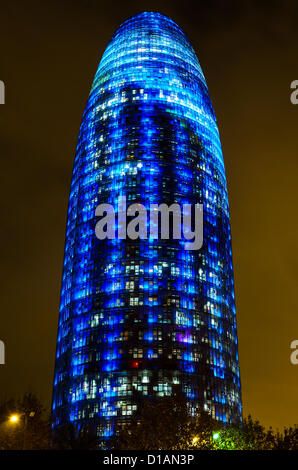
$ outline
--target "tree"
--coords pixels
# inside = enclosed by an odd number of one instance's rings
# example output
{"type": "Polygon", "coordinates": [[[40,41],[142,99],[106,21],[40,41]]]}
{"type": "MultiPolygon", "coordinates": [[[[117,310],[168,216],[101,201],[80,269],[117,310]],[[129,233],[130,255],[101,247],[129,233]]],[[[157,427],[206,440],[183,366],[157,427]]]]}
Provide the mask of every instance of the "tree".
{"type": "Polygon", "coordinates": [[[211,449],[215,448],[213,436],[214,432],[222,427],[220,423],[212,419],[209,413],[201,409],[195,417],[190,416],[189,406],[184,395],[178,390],[172,396],[164,397],[154,397],[150,399],[141,396],[138,410],[132,417],[130,423],[119,424],[116,430],[115,438],[112,443],[112,448],[116,449],[143,450],[161,450],[211,449]]]}
{"type": "MultiPolygon", "coordinates": [[[[298,450],[298,427],[284,429],[283,433],[274,433],[272,428],[267,429],[249,415],[241,424],[227,425],[215,419],[201,407],[194,415],[185,396],[179,388],[174,390],[173,396],[149,398],[137,393],[135,397],[138,406],[129,423],[119,423],[116,428],[114,437],[110,443],[105,442],[104,447],[122,450],[293,450],[298,450]]],[[[10,399],[0,403],[0,450],[33,449],[31,450],[50,449],[81,450],[94,450],[100,448],[101,443],[98,438],[97,431],[99,423],[98,417],[79,426],[74,423],[70,423],[52,432],[49,417],[40,401],[34,394],[26,393],[20,400],[10,399]],[[15,419],[11,420],[14,415],[15,419]]]]}
{"type": "Polygon", "coordinates": [[[140,402],[137,413],[133,415],[130,423],[122,425],[120,423],[116,429],[116,435],[112,443],[112,448],[136,450],[147,450],[162,449],[167,450],[175,448],[180,438],[185,432],[189,419],[186,402],[184,398],[180,395],[148,399],[144,397],[140,397],[140,402]]]}
{"type": "Polygon", "coordinates": [[[177,443],[176,449],[183,450],[216,450],[216,441],[213,436],[221,432],[223,424],[213,419],[209,412],[205,411],[201,406],[196,412],[195,416],[188,417],[187,423],[183,430],[183,432],[177,443]]]}
{"type": "Polygon", "coordinates": [[[96,433],[96,422],[83,426],[79,427],[72,423],[68,423],[68,424],[62,427],[57,429],[53,434],[53,448],[61,450],[96,450],[98,447],[98,439],[96,433]]]}
{"type": "Polygon", "coordinates": [[[249,414],[248,417],[243,420],[242,431],[243,435],[245,439],[245,450],[274,450],[276,443],[276,437],[272,429],[266,430],[264,426],[263,427],[257,419],[255,422],[249,414]]]}
{"type": "Polygon", "coordinates": [[[25,393],[21,400],[11,399],[5,401],[0,404],[0,449],[14,450],[19,449],[34,449],[36,450],[49,448],[50,444],[51,431],[50,426],[50,419],[46,414],[43,406],[37,397],[31,393],[25,393]],[[14,421],[10,420],[12,416],[16,417],[14,421]]]}
{"type": "Polygon", "coordinates": [[[298,428],[296,425],[295,428],[289,427],[291,428],[284,428],[284,433],[282,434],[277,433],[275,449],[278,450],[298,450],[298,428]]]}
{"type": "Polygon", "coordinates": [[[116,435],[112,443],[112,448],[123,450],[232,450],[272,450],[276,449],[291,450],[298,450],[298,427],[285,429],[283,434],[275,434],[271,427],[267,430],[257,420],[253,420],[250,415],[240,423],[232,425],[226,425],[219,421],[213,419],[210,414],[201,408],[197,412],[195,416],[191,416],[189,406],[185,397],[179,392],[170,397],[152,398],[141,397],[138,411],[133,415],[130,423],[122,423],[116,429],[116,435]]]}

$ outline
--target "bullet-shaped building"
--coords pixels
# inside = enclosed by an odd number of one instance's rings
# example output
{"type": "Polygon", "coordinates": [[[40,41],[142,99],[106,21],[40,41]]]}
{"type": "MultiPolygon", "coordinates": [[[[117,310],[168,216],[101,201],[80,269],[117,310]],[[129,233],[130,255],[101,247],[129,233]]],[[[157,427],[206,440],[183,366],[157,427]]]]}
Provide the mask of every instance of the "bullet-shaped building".
{"type": "Polygon", "coordinates": [[[176,386],[181,387],[193,408],[203,406],[215,418],[227,423],[241,419],[241,398],[229,211],[226,177],[217,123],[203,72],[192,46],[180,27],[171,19],[158,13],[144,12],[125,21],[114,34],[103,55],[94,79],[82,120],[74,164],[69,200],[59,321],[52,412],[54,429],[70,422],[80,425],[93,421],[98,423],[98,436],[105,439],[112,435],[116,421],[127,422],[137,410],[138,395],[168,397],[176,386]],[[185,249],[186,239],[141,237],[133,239],[120,237],[99,239],[94,231],[97,223],[96,209],[99,204],[111,204],[116,210],[119,197],[126,198],[126,204],[141,204],[149,210],[150,204],[203,205],[203,246],[199,249],[185,249]]]}

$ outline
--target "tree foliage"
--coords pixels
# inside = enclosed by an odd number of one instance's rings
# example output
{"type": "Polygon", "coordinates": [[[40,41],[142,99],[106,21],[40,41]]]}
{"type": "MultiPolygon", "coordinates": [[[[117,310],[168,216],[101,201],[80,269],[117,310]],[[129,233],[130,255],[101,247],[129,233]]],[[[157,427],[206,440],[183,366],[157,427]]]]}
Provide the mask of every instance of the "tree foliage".
{"type": "MultiPolygon", "coordinates": [[[[116,428],[115,436],[109,444],[112,449],[127,450],[298,450],[298,428],[285,428],[282,433],[275,433],[271,428],[267,429],[249,415],[242,423],[231,425],[225,425],[221,422],[213,419],[210,414],[200,407],[196,413],[192,414],[185,396],[177,389],[172,396],[164,397],[147,398],[140,395],[135,398],[138,403],[137,411],[133,414],[129,423],[120,423],[116,428]]],[[[47,449],[82,450],[93,450],[100,447],[96,432],[99,423],[97,419],[80,426],[70,423],[52,433],[49,416],[40,401],[34,394],[26,393],[20,400],[10,399],[0,403],[0,450],[30,449],[34,450],[47,449]],[[19,416],[17,422],[13,423],[9,418],[13,415],[19,416]]]]}
{"type": "Polygon", "coordinates": [[[54,449],[65,450],[96,450],[98,447],[98,439],[96,435],[96,423],[90,423],[87,425],[78,427],[72,423],[68,423],[67,425],[57,429],[53,435],[52,444],[54,449]]]}
{"type": "Polygon", "coordinates": [[[113,449],[132,450],[255,450],[298,450],[298,428],[286,428],[282,434],[274,433],[271,427],[268,431],[257,420],[253,420],[250,415],[240,423],[232,425],[226,425],[214,419],[204,409],[199,409],[194,416],[190,415],[186,399],[180,394],[169,397],[149,399],[143,398],[138,412],[134,414],[129,424],[120,424],[116,430],[116,435],[112,443],[113,449]]]}
{"type": "Polygon", "coordinates": [[[151,400],[141,399],[138,413],[132,416],[130,423],[124,426],[119,425],[116,436],[112,443],[112,447],[120,449],[140,450],[165,449],[167,450],[175,448],[180,437],[185,434],[189,418],[185,401],[176,397],[172,396],[171,397],[155,398],[151,400]]]}
{"type": "Polygon", "coordinates": [[[36,449],[35,450],[47,449],[50,445],[50,418],[39,399],[33,393],[26,393],[20,400],[12,399],[5,401],[0,404],[0,449],[13,450],[21,449],[28,450],[36,449]],[[18,416],[18,421],[13,423],[10,420],[11,415],[18,416]]]}

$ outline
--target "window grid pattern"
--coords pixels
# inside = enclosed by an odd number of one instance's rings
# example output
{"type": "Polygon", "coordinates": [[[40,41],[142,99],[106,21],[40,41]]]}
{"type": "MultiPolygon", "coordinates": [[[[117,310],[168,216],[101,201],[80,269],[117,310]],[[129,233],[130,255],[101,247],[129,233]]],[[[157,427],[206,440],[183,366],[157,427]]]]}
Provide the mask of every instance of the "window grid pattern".
{"type": "Polygon", "coordinates": [[[116,420],[126,422],[137,408],[139,394],[169,396],[177,385],[182,387],[193,408],[202,405],[217,419],[230,423],[241,418],[241,401],[228,196],[219,134],[205,79],[194,51],[184,33],[171,19],[156,13],[143,13],[124,22],[116,32],[103,55],[96,74],[82,120],[74,164],[69,201],[57,345],[53,400],[53,426],[57,427],[68,422],[82,423],[99,418],[98,433],[101,438],[110,438],[116,420]],[[98,240],[95,235],[95,207],[101,203],[116,204],[118,196],[126,196],[127,204],[142,203],[148,210],[151,203],[204,204],[204,244],[200,251],[185,251],[185,240],[98,240]]]}

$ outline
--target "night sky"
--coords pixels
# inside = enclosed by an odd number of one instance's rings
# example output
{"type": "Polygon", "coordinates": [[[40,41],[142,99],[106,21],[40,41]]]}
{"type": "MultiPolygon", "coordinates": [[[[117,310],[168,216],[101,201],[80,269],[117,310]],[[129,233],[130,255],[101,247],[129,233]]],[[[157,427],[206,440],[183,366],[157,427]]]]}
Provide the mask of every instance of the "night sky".
{"type": "Polygon", "coordinates": [[[158,11],[171,17],[181,26],[193,44],[205,74],[218,121],[225,161],[230,203],[242,390],[245,416],[249,413],[266,425],[282,430],[283,426],[298,423],[298,366],[290,363],[290,342],[298,337],[298,241],[297,193],[298,157],[297,146],[298,106],[290,103],[290,83],[298,77],[298,1],[292,1],[130,1],[9,1],[0,1],[0,78],[6,84],[6,104],[0,106],[1,204],[1,299],[0,338],[6,344],[6,365],[0,365],[0,399],[17,396],[28,390],[36,392],[49,407],[51,398],[68,195],[77,138],[83,111],[100,58],[113,33],[125,19],[142,11],[158,11]]]}

